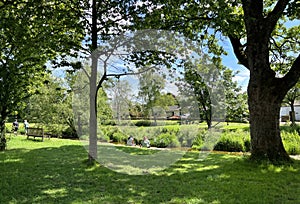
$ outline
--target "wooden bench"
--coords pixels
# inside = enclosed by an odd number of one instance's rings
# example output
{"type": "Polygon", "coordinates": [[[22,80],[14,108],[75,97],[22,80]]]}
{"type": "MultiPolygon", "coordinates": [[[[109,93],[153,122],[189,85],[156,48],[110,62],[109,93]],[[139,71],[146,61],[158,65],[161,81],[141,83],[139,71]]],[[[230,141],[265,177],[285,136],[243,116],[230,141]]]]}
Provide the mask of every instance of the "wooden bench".
{"type": "Polygon", "coordinates": [[[39,128],[29,127],[27,130],[27,140],[30,137],[34,137],[35,140],[35,137],[40,137],[42,138],[42,142],[46,136],[47,137],[50,139],[50,137],[49,136],[45,134],[43,128],[39,128]]]}

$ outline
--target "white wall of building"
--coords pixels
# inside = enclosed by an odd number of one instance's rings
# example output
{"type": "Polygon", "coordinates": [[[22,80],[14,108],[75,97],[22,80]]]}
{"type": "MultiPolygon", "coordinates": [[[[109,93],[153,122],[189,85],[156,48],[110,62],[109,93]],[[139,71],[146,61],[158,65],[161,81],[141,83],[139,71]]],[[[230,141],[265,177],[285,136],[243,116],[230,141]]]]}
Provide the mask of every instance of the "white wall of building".
{"type": "MultiPolygon", "coordinates": [[[[280,112],[280,119],[282,115],[283,116],[289,116],[289,111],[290,113],[291,109],[290,107],[281,107],[280,112]]],[[[295,106],[295,119],[298,121],[300,121],[300,106],[296,105],[298,106],[295,106]]]]}

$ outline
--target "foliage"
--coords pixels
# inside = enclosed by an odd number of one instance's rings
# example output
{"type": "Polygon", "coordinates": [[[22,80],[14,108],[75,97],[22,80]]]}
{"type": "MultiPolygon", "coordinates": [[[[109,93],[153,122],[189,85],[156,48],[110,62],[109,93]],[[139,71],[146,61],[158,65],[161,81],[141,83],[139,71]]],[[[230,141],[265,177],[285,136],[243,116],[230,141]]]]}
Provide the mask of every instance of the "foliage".
{"type": "MultiPolygon", "coordinates": [[[[141,75],[139,81],[139,88],[140,90],[138,94],[143,100],[144,104],[146,104],[144,112],[144,115],[150,117],[154,117],[156,123],[156,118],[163,114],[159,111],[161,110],[156,109],[157,104],[159,101],[160,93],[164,87],[165,86],[165,82],[163,77],[156,73],[151,70],[142,74],[141,75]]],[[[162,104],[158,104],[159,106],[162,104]]]]}
{"type": "Polygon", "coordinates": [[[47,83],[46,83],[38,88],[39,94],[32,95],[27,101],[26,114],[25,118],[31,123],[38,123],[48,130],[52,134],[58,137],[64,136],[65,137],[77,137],[77,133],[75,129],[73,117],[72,104],[72,98],[73,94],[69,88],[65,84],[65,80],[48,75],[47,76],[47,83]]]}
{"type": "MultiPolygon", "coordinates": [[[[147,136],[151,141],[151,146],[156,147],[189,147],[194,149],[203,150],[207,148],[205,145],[209,145],[207,138],[207,129],[198,127],[197,125],[169,125],[161,127],[160,126],[144,127],[137,127],[139,128],[130,127],[121,129],[116,126],[106,126],[100,127],[104,138],[109,138],[115,142],[125,143],[129,135],[133,135],[137,141],[141,141],[144,136],[147,136]]],[[[249,124],[239,124],[229,123],[230,125],[224,127],[220,137],[214,146],[212,150],[235,152],[250,152],[250,141],[249,124]]],[[[300,154],[299,147],[299,126],[281,126],[284,146],[289,154],[300,154]]]]}
{"type": "Polygon", "coordinates": [[[106,93],[103,89],[101,89],[98,91],[97,104],[97,119],[101,122],[98,124],[108,123],[113,117],[113,112],[108,101],[108,97],[106,93]]]}
{"type": "Polygon", "coordinates": [[[1,86],[0,87],[1,113],[0,118],[1,137],[4,137],[4,124],[7,116],[16,112],[24,111],[26,99],[37,92],[37,88],[43,84],[45,80],[46,62],[52,59],[58,55],[63,55],[70,54],[70,50],[76,50],[83,36],[81,31],[77,25],[81,23],[79,19],[69,6],[70,1],[65,1],[58,4],[54,0],[41,2],[33,1],[14,1],[14,3],[7,2],[1,3],[0,17],[2,20],[0,24],[0,33],[1,37],[0,54],[1,58],[0,65],[1,86]]]}
{"type": "MultiPolygon", "coordinates": [[[[183,104],[187,104],[187,106],[195,108],[194,113],[191,117],[200,119],[206,121],[208,128],[212,127],[211,126],[212,120],[212,88],[208,78],[204,77],[210,73],[210,72],[215,71],[215,65],[211,61],[208,55],[204,55],[204,57],[198,61],[196,67],[187,62],[185,66],[184,78],[179,82],[177,84],[178,87],[183,99],[183,104]],[[195,98],[195,104],[190,104],[189,102],[185,102],[185,99],[195,98]]],[[[215,78],[209,76],[211,81],[215,78]]],[[[212,82],[215,83],[215,81],[212,82]]]]}
{"type": "Polygon", "coordinates": [[[175,134],[165,133],[161,133],[161,134],[154,138],[152,142],[151,140],[151,146],[153,142],[153,146],[160,147],[160,148],[171,147],[179,147],[180,145],[178,140],[175,134]]]}
{"type": "Polygon", "coordinates": [[[222,74],[222,78],[223,84],[225,88],[226,106],[226,121],[235,122],[247,122],[249,118],[249,113],[247,101],[247,94],[241,92],[241,88],[236,81],[233,80],[234,76],[238,73],[235,73],[231,70],[227,68],[227,69],[224,70],[222,74]]]}
{"type": "Polygon", "coordinates": [[[158,106],[163,107],[165,110],[169,107],[167,106],[172,106],[179,105],[177,99],[176,101],[176,97],[173,94],[169,93],[164,94],[164,93],[158,95],[154,102],[154,106],[158,106]]]}
{"type": "Polygon", "coordinates": [[[283,144],[288,154],[293,155],[299,155],[300,153],[300,139],[299,132],[296,131],[290,132],[283,131],[282,134],[282,138],[283,144]]]}
{"type": "Polygon", "coordinates": [[[300,133],[300,128],[299,124],[295,124],[297,125],[282,125],[280,128],[282,133],[283,132],[285,131],[286,132],[298,132],[299,135],[300,133]]]}
{"type": "Polygon", "coordinates": [[[205,129],[200,129],[197,134],[193,141],[192,146],[193,149],[197,149],[198,150],[206,148],[204,146],[204,141],[206,136],[207,130],[205,129]]]}
{"type": "Polygon", "coordinates": [[[203,46],[208,47],[208,52],[217,59],[226,52],[218,43],[220,36],[225,36],[230,42],[239,63],[248,69],[250,73],[250,78],[247,91],[251,126],[250,130],[251,134],[252,157],[259,159],[261,156],[268,160],[276,162],[278,160],[290,160],[282,144],[279,128],[278,114],[280,110],[278,108],[287,92],[294,86],[300,77],[299,32],[299,25],[287,27],[285,22],[299,18],[299,0],[288,0],[266,1],[260,0],[255,2],[251,1],[228,1],[222,0],[212,4],[212,0],[196,1],[185,0],[180,2],[167,0],[153,1],[149,4],[145,4],[144,15],[137,15],[135,19],[138,28],[167,29],[181,33],[193,40],[200,41],[203,46]],[[280,71],[285,70],[284,75],[280,75],[280,71]]]}
{"type": "Polygon", "coordinates": [[[148,127],[146,126],[151,126],[152,124],[153,123],[149,120],[140,120],[135,122],[135,126],[139,127],[141,126],[148,127]]]}
{"type": "Polygon", "coordinates": [[[119,125],[121,122],[121,120],[128,120],[130,116],[129,108],[130,106],[130,97],[131,87],[128,81],[118,80],[118,81],[112,84],[110,88],[109,86],[109,91],[112,92],[111,97],[112,97],[111,100],[112,100],[111,104],[113,112],[113,117],[118,123],[119,125]]]}
{"type": "MultiPolygon", "coordinates": [[[[81,36],[81,32],[74,27],[79,21],[70,10],[66,3],[61,3],[61,7],[57,6],[50,1],[41,3],[35,2],[24,2],[20,1],[13,4],[6,4],[2,7],[0,15],[3,20],[0,25],[2,38],[1,49],[1,54],[2,58],[1,65],[3,67],[1,76],[6,77],[11,87],[5,85],[7,90],[7,94],[13,94],[17,97],[25,97],[35,92],[33,88],[43,82],[43,71],[45,71],[44,63],[58,54],[68,53],[71,48],[75,49],[81,36]],[[57,19],[63,19],[68,17],[70,20],[64,22],[57,19]],[[17,89],[15,94],[12,88],[17,89]]],[[[15,101],[15,107],[20,101],[15,101]]]]}
{"type": "Polygon", "coordinates": [[[239,131],[234,132],[230,131],[231,132],[224,132],[221,136],[221,137],[217,143],[214,148],[214,150],[220,151],[237,152],[246,152],[250,151],[250,136],[249,132],[239,131]]]}
{"type": "Polygon", "coordinates": [[[124,143],[122,144],[126,143],[127,139],[127,136],[120,132],[115,132],[110,139],[113,141],[111,142],[120,143],[124,143]]]}

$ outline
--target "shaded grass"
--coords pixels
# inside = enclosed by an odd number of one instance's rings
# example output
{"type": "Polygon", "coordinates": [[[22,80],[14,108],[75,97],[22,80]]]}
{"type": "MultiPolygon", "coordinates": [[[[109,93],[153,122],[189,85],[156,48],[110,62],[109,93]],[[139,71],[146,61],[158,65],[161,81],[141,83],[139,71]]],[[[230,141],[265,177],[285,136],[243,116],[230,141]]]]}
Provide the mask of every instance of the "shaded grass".
{"type": "MultiPolygon", "coordinates": [[[[106,203],[110,204],[123,203],[176,203],[180,204],[187,203],[270,203],[300,203],[300,162],[296,161],[290,166],[277,166],[265,164],[259,164],[250,163],[244,156],[232,154],[220,154],[213,153],[203,160],[199,159],[199,152],[187,152],[182,159],[168,168],[155,174],[131,175],[117,173],[98,164],[92,167],[87,167],[85,163],[87,154],[80,141],[53,139],[43,142],[28,140],[23,137],[14,137],[9,141],[8,151],[0,153],[0,203],[106,203]]],[[[120,149],[136,155],[140,151],[148,151],[144,149],[120,147],[120,149]]]]}

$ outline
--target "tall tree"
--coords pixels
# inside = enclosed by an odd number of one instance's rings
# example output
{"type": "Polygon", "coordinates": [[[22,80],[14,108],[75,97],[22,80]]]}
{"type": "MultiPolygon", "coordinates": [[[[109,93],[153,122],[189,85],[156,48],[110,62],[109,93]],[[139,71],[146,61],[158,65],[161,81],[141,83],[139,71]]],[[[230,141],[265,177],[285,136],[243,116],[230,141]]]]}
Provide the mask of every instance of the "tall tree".
{"type": "MultiPolygon", "coordinates": [[[[123,69],[114,69],[113,73],[109,73],[111,66],[109,65],[109,61],[114,55],[114,51],[123,45],[117,43],[113,45],[108,44],[110,40],[126,31],[129,26],[128,22],[131,17],[135,7],[132,1],[116,0],[102,1],[98,0],[86,1],[87,0],[79,1],[79,6],[77,6],[77,13],[85,24],[86,38],[81,49],[81,52],[85,52],[85,56],[90,56],[91,62],[91,68],[90,72],[85,71],[86,74],[89,81],[89,108],[90,106],[89,115],[89,148],[88,159],[89,163],[93,163],[98,158],[97,151],[97,107],[96,103],[99,89],[100,91],[104,82],[110,77],[118,77],[128,74],[123,69]],[[101,66],[102,70],[100,80],[98,77],[98,66],[101,66]]],[[[82,65],[81,68],[85,69],[82,65]]]]}
{"type": "Polygon", "coordinates": [[[222,102],[223,100],[225,103],[225,95],[220,93],[224,92],[223,87],[222,70],[224,67],[220,65],[220,61],[216,60],[214,63],[212,59],[208,54],[203,54],[201,59],[199,59],[194,63],[186,62],[184,68],[184,75],[183,79],[179,80],[177,84],[181,94],[188,101],[186,106],[194,107],[192,115],[193,118],[203,120],[206,122],[208,129],[210,129],[212,125],[213,120],[218,120],[225,118],[225,112],[223,116],[221,111],[216,108],[216,101],[222,102]],[[194,100],[190,99],[194,98],[194,100]]]}
{"type": "Polygon", "coordinates": [[[120,123],[122,118],[126,120],[129,119],[130,113],[129,114],[130,104],[130,99],[131,87],[128,81],[118,80],[118,81],[114,83],[112,87],[110,89],[112,93],[112,105],[114,112],[114,118],[116,118],[118,122],[119,125],[120,123]]]}
{"type": "Polygon", "coordinates": [[[300,75],[300,57],[298,53],[299,49],[299,25],[289,28],[284,27],[284,22],[287,20],[299,19],[299,1],[295,0],[272,0],[268,1],[258,0],[227,1],[223,0],[215,2],[210,0],[198,1],[193,1],[185,0],[180,2],[168,0],[163,0],[159,1],[152,1],[151,9],[143,15],[137,16],[142,23],[140,27],[167,29],[176,30],[195,40],[199,40],[210,47],[211,53],[220,54],[223,50],[215,43],[219,32],[220,32],[229,39],[239,63],[245,66],[250,71],[250,78],[247,91],[250,115],[251,159],[266,159],[273,162],[282,161],[291,161],[283,146],[280,134],[279,121],[279,114],[281,103],[288,90],[296,84],[300,75]],[[282,77],[277,76],[272,65],[272,61],[273,53],[277,53],[279,58],[284,58],[290,62],[288,72],[282,77]]]}
{"type": "Polygon", "coordinates": [[[69,6],[67,1],[63,2],[55,0],[39,2],[31,0],[27,1],[23,0],[5,1],[0,2],[0,18],[2,19],[0,23],[0,33],[1,37],[0,42],[0,98],[1,102],[0,109],[0,120],[1,140],[5,142],[4,135],[5,120],[8,114],[15,110],[22,109],[25,99],[34,93],[36,88],[43,82],[43,78],[46,68],[45,64],[48,60],[53,59],[56,55],[70,53],[71,47],[74,51],[80,43],[82,37],[81,32],[76,26],[80,23],[78,18],[74,14],[69,6]]]}
{"type": "Polygon", "coordinates": [[[241,86],[238,85],[237,81],[234,81],[233,79],[237,73],[234,73],[231,69],[227,68],[225,68],[225,69],[222,73],[222,80],[225,88],[226,106],[226,120],[227,122],[231,121],[238,122],[246,122],[249,118],[249,112],[247,102],[247,94],[243,92],[242,91],[241,86]]]}
{"type": "MultiPolygon", "coordinates": [[[[198,110],[193,112],[200,114],[199,115],[198,117],[206,122],[208,129],[211,128],[212,124],[212,106],[209,89],[208,88],[203,77],[199,74],[199,70],[195,69],[187,69],[184,74],[184,83],[180,84],[179,89],[181,92],[181,94],[187,97],[190,96],[194,96],[197,103],[196,108],[197,106],[198,110]]],[[[192,117],[196,117],[198,116],[194,116],[192,117]]]]}
{"type": "Polygon", "coordinates": [[[156,125],[157,115],[155,111],[155,102],[158,98],[160,96],[160,92],[161,92],[165,85],[164,78],[151,70],[151,71],[146,72],[141,75],[139,82],[140,88],[139,95],[143,100],[146,105],[146,109],[145,111],[150,118],[153,117],[156,125]]]}
{"type": "Polygon", "coordinates": [[[43,85],[39,86],[36,94],[31,96],[27,101],[26,111],[24,115],[29,122],[38,123],[39,125],[47,127],[48,130],[54,134],[59,134],[60,136],[62,132],[57,130],[61,130],[60,128],[58,129],[58,124],[63,125],[67,128],[70,129],[69,133],[73,134],[69,136],[76,136],[76,130],[74,124],[72,110],[72,93],[70,89],[66,86],[62,78],[57,78],[49,75],[48,73],[45,77],[45,81],[43,85]]]}

